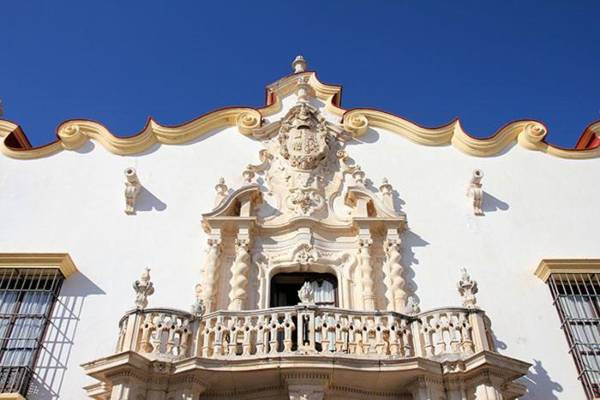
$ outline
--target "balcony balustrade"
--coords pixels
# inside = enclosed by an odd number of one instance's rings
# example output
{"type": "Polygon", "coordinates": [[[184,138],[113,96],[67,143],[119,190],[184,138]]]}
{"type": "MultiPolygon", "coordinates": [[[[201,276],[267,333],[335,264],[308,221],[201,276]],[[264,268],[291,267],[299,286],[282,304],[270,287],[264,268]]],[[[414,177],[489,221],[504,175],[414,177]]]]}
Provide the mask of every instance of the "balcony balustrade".
{"type": "Polygon", "coordinates": [[[208,359],[249,359],[282,355],[316,355],[357,358],[398,359],[418,356],[435,360],[466,357],[483,350],[494,350],[484,312],[478,309],[456,308],[438,309],[412,316],[391,312],[367,312],[324,307],[299,305],[258,310],[236,311],[218,311],[198,317],[186,312],[172,309],[154,308],[130,311],[120,322],[120,331],[116,352],[133,351],[153,360],[173,361],[193,357],[208,359]]]}
{"type": "MultiPolygon", "coordinates": [[[[119,323],[119,333],[115,352],[111,355],[83,364],[86,373],[101,382],[85,387],[89,396],[98,400],[148,399],[153,400],[183,399],[187,400],[231,398],[253,400],[258,398],[335,400],[352,398],[381,400],[391,398],[418,400],[444,399],[511,400],[524,394],[524,385],[514,381],[526,374],[530,364],[497,353],[489,321],[484,311],[476,306],[476,284],[465,271],[458,285],[464,307],[441,308],[419,313],[416,304],[411,300],[413,315],[389,311],[363,311],[316,305],[309,284],[304,284],[298,295],[301,302],[295,306],[248,310],[223,310],[200,314],[165,308],[146,308],[147,298],[154,290],[147,270],[134,285],[136,292],[136,308],[126,313],[119,323]]],[[[193,309],[204,310],[200,301],[193,309]]]]}

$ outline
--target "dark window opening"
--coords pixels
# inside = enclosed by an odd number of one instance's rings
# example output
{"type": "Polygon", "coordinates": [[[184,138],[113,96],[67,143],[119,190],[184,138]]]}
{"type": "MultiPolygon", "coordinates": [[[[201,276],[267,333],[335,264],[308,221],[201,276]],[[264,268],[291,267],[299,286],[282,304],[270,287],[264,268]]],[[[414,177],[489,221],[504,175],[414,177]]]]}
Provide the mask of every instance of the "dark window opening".
{"type": "Polygon", "coordinates": [[[548,281],[550,288],[561,322],[561,327],[565,333],[569,346],[569,351],[573,358],[579,373],[578,379],[582,382],[588,399],[593,399],[600,396],[600,274],[592,273],[567,273],[563,274],[552,274],[548,281]]]}
{"type": "Polygon", "coordinates": [[[274,276],[271,281],[270,298],[270,307],[293,306],[299,304],[298,292],[305,282],[309,282],[313,288],[316,305],[335,307],[338,305],[337,290],[337,280],[334,275],[326,273],[282,273],[274,276]]]}
{"type": "Polygon", "coordinates": [[[49,322],[50,317],[64,278],[57,269],[2,269],[0,273],[0,393],[18,393],[26,397],[37,357],[49,322]]]}

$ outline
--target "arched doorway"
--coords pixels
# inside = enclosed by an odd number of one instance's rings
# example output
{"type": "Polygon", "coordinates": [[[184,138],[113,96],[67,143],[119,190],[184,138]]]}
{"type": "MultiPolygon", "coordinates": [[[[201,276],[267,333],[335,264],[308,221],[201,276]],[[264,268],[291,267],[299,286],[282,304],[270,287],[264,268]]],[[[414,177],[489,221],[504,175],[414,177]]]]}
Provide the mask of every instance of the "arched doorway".
{"type": "Polygon", "coordinates": [[[270,285],[270,307],[294,306],[300,302],[297,293],[305,282],[309,282],[313,289],[316,305],[334,307],[338,307],[337,279],[335,275],[327,273],[307,273],[296,272],[292,273],[280,273],[272,277],[270,285]]]}

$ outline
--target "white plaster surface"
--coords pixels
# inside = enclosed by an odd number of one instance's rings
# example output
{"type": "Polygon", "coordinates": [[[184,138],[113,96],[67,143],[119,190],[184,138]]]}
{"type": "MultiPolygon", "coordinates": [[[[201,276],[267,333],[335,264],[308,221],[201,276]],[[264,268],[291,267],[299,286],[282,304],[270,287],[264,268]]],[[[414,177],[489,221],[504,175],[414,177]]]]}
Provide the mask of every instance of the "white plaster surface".
{"type": "MultiPolygon", "coordinates": [[[[79,151],[67,151],[39,160],[14,160],[0,155],[0,252],[69,252],[80,271],[65,282],[38,369],[40,378],[38,399],[84,399],[82,387],[94,381],[84,375],[80,364],[112,353],[116,342],[118,320],[133,304],[132,282],[149,266],[156,291],[149,299],[150,305],[188,309],[194,298],[194,285],[198,282],[205,241],[200,216],[213,208],[216,181],[222,175],[232,189],[241,185],[241,172],[247,164],[257,162],[261,144],[229,127],[188,144],[176,146],[157,146],[140,155],[123,157],[108,153],[100,144],[89,142],[79,151]],[[135,167],[144,190],[139,195],[136,216],[124,214],[124,168],[135,167]]],[[[407,214],[410,231],[403,236],[403,262],[423,309],[461,304],[456,287],[463,266],[479,284],[478,304],[488,312],[502,353],[535,364],[525,382],[529,388],[528,399],[583,399],[584,394],[546,284],[532,274],[541,258],[598,258],[600,160],[564,160],[515,146],[498,157],[483,158],[469,156],[450,146],[431,147],[415,144],[393,133],[373,129],[346,148],[377,187],[386,176],[399,194],[401,209],[407,214]],[[483,170],[484,217],[474,216],[466,192],[473,169],[483,170]]]]}

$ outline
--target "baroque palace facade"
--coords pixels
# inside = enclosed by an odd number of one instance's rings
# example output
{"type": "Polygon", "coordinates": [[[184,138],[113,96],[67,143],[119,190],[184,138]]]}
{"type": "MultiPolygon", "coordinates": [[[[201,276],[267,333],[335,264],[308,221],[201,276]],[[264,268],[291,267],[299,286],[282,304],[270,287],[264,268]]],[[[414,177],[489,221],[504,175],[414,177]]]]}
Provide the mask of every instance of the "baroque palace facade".
{"type": "Polygon", "coordinates": [[[127,399],[176,400],[215,399],[403,399],[426,400],[591,399],[600,395],[600,253],[598,243],[600,220],[600,123],[588,126],[575,149],[561,149],[545,142],[546,126],[531,120],[511,122],[485,140],[468,136],[458,121],[436,128],[424,128],[395,115],[371,109],[342,109],[340,87],[321,83],[302,57],[294,59],[293,73],[268,86],[266,106],[259,108],[223,108],[178,126],[164,126],[151,119],[140,133],[118,139],[104,125],[88,120],[70,120],[59,125],[56,142],[34,149],[18,125],[0,119],[0,329],[0,399],[127,399]]]}

